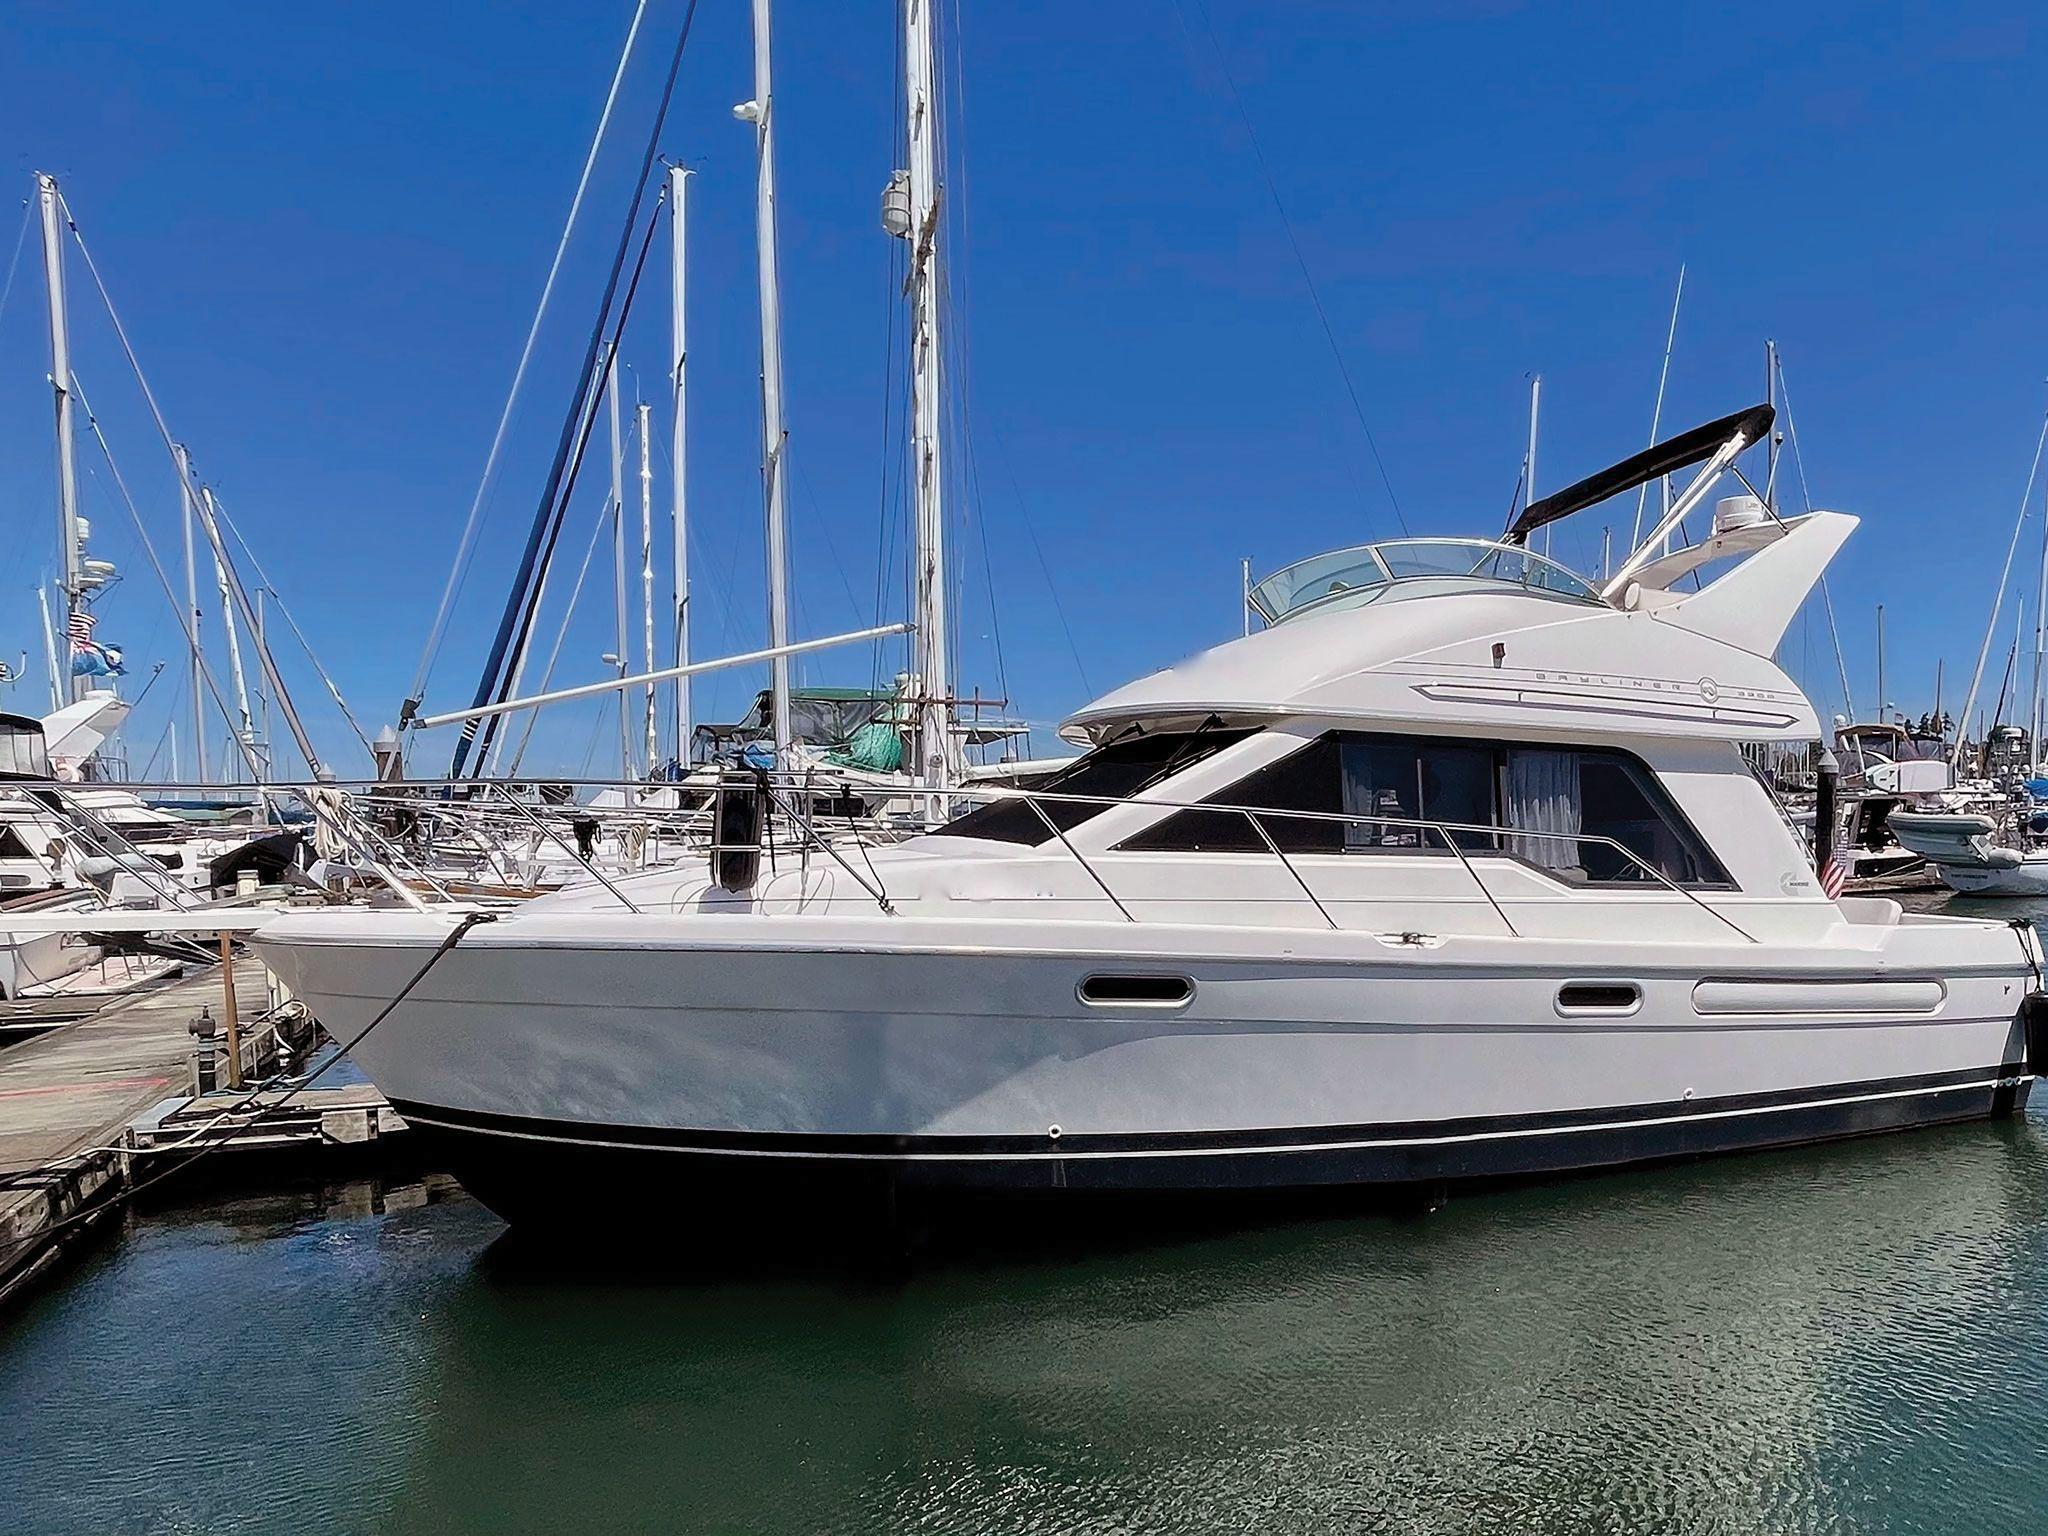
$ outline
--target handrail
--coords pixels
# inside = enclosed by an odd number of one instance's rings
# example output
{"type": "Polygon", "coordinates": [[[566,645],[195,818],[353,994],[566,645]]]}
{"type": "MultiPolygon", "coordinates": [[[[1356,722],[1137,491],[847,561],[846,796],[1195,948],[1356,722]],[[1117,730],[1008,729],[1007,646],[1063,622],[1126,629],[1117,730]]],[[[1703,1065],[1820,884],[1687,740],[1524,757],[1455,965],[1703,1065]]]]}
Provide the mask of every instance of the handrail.
{"type": "Polygon", "coordinates": [[[1459,861],[1465,872],[1486,899],[1501,920],[1511,936],[1520,937],[1519,932],[1484,882],[1473,868],[1469,859],[1458,843],[1439,826],[1435,829],[1443,836],[1447,848],[1459,861]]]}
{"type": "Polygon", "coordinates": [[[1549,832],[1522,828],[1360,814],[1288,810],[1213,802],[1174,801],[1148,796],[1124,799],[986,785],[975,792],[982,798],[1042,800],[1105,806],[1139,805],[1149,808],[1229,812],[1252,816],[1433,831],[1442,836],[1495,910],[1506,920],[1504,913],[1462,851],[1451,842],[1451,832],[1473,833],[1493,839],[1508,838],[1546,839],[1608,847],[1667,889],[1693,903],[1749,943],[1761,942],[1695,893],[1684,888],[1615,839],[1601,834],[1549,832]]]}
{"type": "Polygon", "coordinates": [[[197,904],[162,867],[112,823],[87,806],[66,782],[52,780],[37,783],[35,787],[49,791],[57,803],[53,808],[71,832],[103,857],[113,860],[118,871],[131,874],[173,907],[181,909],[197,904]]]}
{"type": "Polygon", "coordinates": [[[892,916],[899,915],[880,884],[871,885],[859,875],[831,843],[819,835],[811,821],[793,806],[784,806],[771,788],[767,793],[770,804],[796,819],[808,836],[875,900],[884,914],[892,916]]]}
{"type": "Polygon", "coordinates": [[[561,838],[560,834],[549,829],[511,794],[494,781],[486,781],[494,791],[502,793],[506,803],[524,815],[543,835],[554,839],[584,868],[633,914],[640,915],[642,911],[617,885],[596,868],[594,861],[584,859],[574,846],[561,838]]]}
{"type": "MultiPolygon", "coordinates": [[[[1474,851],[1503,853],[1502,840],[1512,838],[1611,849],[1630,868],[1700,910],[1748,944],[1762,942],[1724,913],[1612,836],[1394,816],[1298,810],[1154,797],[1123,798],[983,784],[958,792],[965,798],[984,801],[1023,800],[1127,922],[1140,921],[1044,807],[1047,802],[1109,807],[1132,805],[1171,811],[1206,811],[1241,816],[1331,928],[1342,927],[1264,823],[1270,818],[1411,830],[1442,842],[1511,936],[1522,936],[1472,860],[1474,851]],[[1459,835],[1487,838],[1490,850],[1467,850],[1459,835]]],[[[706,809],[659,806],[594,807],[576,801],[533,808],[512,792],[510,783],[618,787],[622,781],[522,778],[514,780],[276,782],[262,787],[273,794],[292,794],[311,805],[317,819],[333,827],[349,844],[365,838],[388,849],[384,857],[403,856],[353,814],[337,817],[323,804],[324,792],[354,806],[359,800],[349,791],[361,786],[360,805],[402,805],[415,797],[391,791],[436,789],[446,784],[487,789],[486,799],[468,802],[430,799],[431,809],[455,819],[504,820],[492,807],[501,799],[507,811],[566,852],[580,870],[587,870],[623,907],[637,915],[643,911],[610,877],[581,856],[555,823],[568,815],[611,821],[630,819],[687,837],[693,853],[708,847],[706,809]]],[[[826,836],[789,798],[772,793],[777,781],[801,791],[811,779],[770,770],[770,803],[798,825],[806,848],[813,842],[887,911],[893,910],[886,895],[860,876],[834,846],[844,838],[826,836]]],[[[415,907],[419,898],[384,870],[373,853],[365,859],[415,907]]],[[[848,827],[855,842],[865,849],[870,834],[887,834],[888,826],[848,827]]],[[[456,899],[424,867],[404,859],[443,899],[456,899]]],[[[52,788],[64,793],[77,787],[52,780],[17,781],[22,788],[52,788]]],[[[664,782],[628,785],[640,789],[684,789],[685,784],[664,782]]],[[[124,789],[182,787],[119,785],[124,789]]]]}
{"type": "Polygon", "coordinates": [[[1137,923],[1136,918],[1074,846],[1065,834],[1034,799],[1031,806],[1064,847],[1101,890],[1105,897],[1112,903],[1128,922],[1137,923]]]}
{"type": "Polygon", "coordinates": [[[1257,815],[1246,812],[1246,819],[1322,916],[1331,929],[1338,930],[1340,926],[1264,827],[1257,815]]]}

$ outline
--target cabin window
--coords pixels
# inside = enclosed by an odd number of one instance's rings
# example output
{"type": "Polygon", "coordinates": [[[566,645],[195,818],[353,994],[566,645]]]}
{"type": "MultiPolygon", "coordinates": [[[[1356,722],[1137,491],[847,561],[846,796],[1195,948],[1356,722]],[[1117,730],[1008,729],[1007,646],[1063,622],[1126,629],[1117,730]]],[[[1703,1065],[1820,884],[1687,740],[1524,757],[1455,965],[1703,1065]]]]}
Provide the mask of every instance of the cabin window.
{"type": "MultiPolygon", "coordinates": [[[[1350,849],[1444,849],[1444,837],[1426,827],[1399,825],[1403,820],[1487,826],[1495,825],[1495,754],[1492,747],[1401,738],[1348,735],[1340,738],[1345,815],[1386,819],[1395,824],[1350,822],[1344,825],[1344,845],[1350,849]]],[[[1489,847],[1489,835],[1481,832],[1454,833],[1466,849],[1489,847]]]]}
{"type": "MultiPolygon", "coordinates": [[[[1326,736],[1260,769],[1207,800],[1277,813],[1258,820],[1273,843],[1286,852],[1342,852],[1346,825],[1336,818],[1343,814],[1341,755],[1337,736],[1326,736]],[[1306,812],[1306,816],[1288,816],[1287,812],[1306,812]]],[[[1120,843],[1120,848],[1154,851],[1265,852],[1268,845],[1243,812],[1187,809],[1120,843]]]]}
{"type": "Polygon", "coordinates": [[[26,859],[34,857],[16,829],[10,826],[0,826],[0,858],[13,859],[26,859]]]}
{"type": "MultiPolygon", "coordinates": [[[[1444,834],[1413,822],[1446,824],[1463,853],[1511,856],[1572,884],[1656,882],[1651,870],[1680,885],[1727,884],[1725,872],[1646,768],[1625,753],[1602,749],[1438,741],[1418,737],[1333,732],[1209,797],[1210,802],[1275,812],[1258,819],[1274,843],[1287,853],[1384,852],[1447,855],[1444,834]],[[1375,819],[1335,821],[1285,815],[1290,811],[1375,819]]],[[[1118,845],[1132,851],[1260,852],[1267,846],[1242,813],[1190,809],[1178,813],[1118,845]]]]}
{"type": "MultiPolygon", "coordinates": [[[[1163,731],[1127,735],[1087,753],[1027,786],[1042,792],[1125,800],[1252,734],[1248,729],[1226,730],[1206,727],[1188,731],[1163,731]]],[[[970,811],[943,826],[941,834],[1035,845],[1051,840],[1047,819],[1065,833],[1107,809],[1109,805],[1079,801],[1042,800],[1037,807],[1020,800],[997,800],[970,811]]]]}

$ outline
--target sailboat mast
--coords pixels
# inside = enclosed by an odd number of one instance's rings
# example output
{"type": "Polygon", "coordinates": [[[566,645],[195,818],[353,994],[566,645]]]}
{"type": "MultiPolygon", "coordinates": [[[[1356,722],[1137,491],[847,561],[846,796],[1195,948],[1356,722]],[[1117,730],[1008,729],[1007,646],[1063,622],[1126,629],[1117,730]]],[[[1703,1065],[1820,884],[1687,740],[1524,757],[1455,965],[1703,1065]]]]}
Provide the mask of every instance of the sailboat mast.
{"type": "MultiPolygon", "coordinates": [[[[256,681],[258,706],[260,714],[261,759],[265,767],[264,780],[268,779],[268,769],[272,761],[272,738],[271,699],[274,693],[267,670],[259,670],[256,681]]],[[[268,587],[259,587],[256,593],[256,617],[254,629],[258,655],[268,654],[266,609],[270,593],[268,587]]]]}
{"type": "Polygon", "coordinates": [[[788,645],[786,500],[784,466],[787,433],[783,413],[773,136],[773,112],[770,43],[770,0],[751,0],[756,89],[753,99],[735,109],[736,116],[755,125],[757,149],[757,258],[761,324],[764,500],[765,504],[769,649],[778,651],[771,663],[772,730],[778,762],[785,761],[792,741],[789,696],[790,674],[788,655],[780,649],[788,645]]]}
{"type": "Polygon", "coordinates": [[[1766,402],[1772,407],[1774,424],[1768,439],[1766,481],[1763,498],[1768,512],[1776,514],[1776,484],[1782,432],[1775,425],[1777,405],[1777,372],[1775,339],[1766,339],[1766,402]]]}
{"type": "Polygon", "coordinates": [[[2037,767],[2044,761],[2040,745],[2040,735],[2043,725],[2043,684],[2044,652],[2048,652],[2048,490],[2044,490],[2043,536],[2037,600],[2035,644],[2028,740],[2030,769],[2037,767]]]}
{"type": "Polygon", "coordinates": [[[48,597],[47,589],[39,584],[36,588],[43,629],[52,712],[63,707],[64,674],[60,670],[58,654],[48,597]]]}
{"type": "MultiPolygon", "coordinates": [[[[1678,275],[1662,359],[1648,442],[1653,445],[1657,442],[1661,424],[1661,411],[1665,395],[1683,292],[1686,270],[1682,262],[1678,275]]],[[[1648,489],[1646,485],[1639,488],[1629,547],[1632,551],[1639,545],[1641,540],[1640,528],[1648,489]]],[[[1664,514],[1669,511],[1669,476],[1660,478],[1661,507],[1664,514]]]]}
{"type": "MultiPolygon", "coordinates": [[[[615,660],[619,678],[628,676],[631,669],[628,645],[626,556],[623,493],[623,467],[617,354],[614,348],[607,362],[607,404],[609,419],[611,478],[611,513],[615,576],[615,660]]],[[[621,780],[633,778],[631,731],[624,693],[618,699],[621,780]]]]}
{"type": "Polygon", "coordinates": [[[909,147],[907,184],[910,244],[912,439],[916,540],[914,610],[917,693],[917,778],[929,786],[948,788],[958,780],[958,754],[951,729],[952,687],[947,600],[941,429],[941,345],[939,303],[939,206],[936,98],[932,0],[902,0],[905,23],[905,115],[909,147]]]}
{"type": "Polygon", "coordinates": [[[253,747],[254,727],[225,552],[217,531],[218,521],[216,505],[210,487],[201,487],[199,492],[202,515],[213,550],[217,590],[221,606],[238,718],[238,739],[253,771],[256,764],[253,747]]]}
{"type": "MultiPolygon", "coordinates": [[[[64,597],[64,656],[69,657],[75,617],[80,609],[83,590],[73,423],[74,392],[69,353],[68,323],[63,270],[63,219],[57,181],[47,173],[37,173],[43,247],[51,356],[51,379],[55,400],[61,585],[64,597]]],[[[82,697],[87,687],[85,678],[71,675],[67,665],[56,690],[71,701],[82,697]]]]}
{"type": "Polygon", "coordinates": [[[1885,655],[1884,604],[1880,603],[1876,605],[1876,685],[1877,693],[1875,718],[1882,724],[1889,722],[1886,708],[1884,671],[1885,655]]]}
{"type": "MultiPolygon", "coordinates": [[[[672,339],[671,400],[673,641],[675,666],[682,667],[689,663],[686,438],[686,223],[684,201],[688,171],[680,165],[669,170],[671,221],[671,317],[672,339]]],[[[678,764],[686,766],[691,754],[691,681],[686,675],[676,678],[674,703],[675,755],[678,764]]]]}
{"type": "MultiPolygon", "coordinates": [[[[1529,405],[1528,439],[1523,468],[1524,507],[1531,505],[1536,500],[1535,483],[1541,384],[1541,374],[1532,374],[1529,405]]],[[[1550,550],[1550,530],[1547,524],[1543,531],[1543,553],[1547,556],[1550,550]]]]}
{"type": "MultiPolygon", "coordinates": [[[[653,561],[652,472],[651,467],[651,405],[641,400],[636,408],[639,443],[639,475],[641,486],[641,568],[644,670],[651,674],[661,665],[656,653],[655,602],[655,579],[653,561]]],[[[651,681],[644,685],[644,751],[642,761],[650,778],[659,755],[655,684],[651,681]]]]}
{"type": "Polygon", "coordinates": [[[205,782],[208,774],[204,737],[205,724],[201,638],[201,613],[197,591],[192,481],[189,454],[181,443],[175,450],[179,472],[183,545],[183,568],[189,637],[189,679],[192,734],[196,782],[205,782]]]}

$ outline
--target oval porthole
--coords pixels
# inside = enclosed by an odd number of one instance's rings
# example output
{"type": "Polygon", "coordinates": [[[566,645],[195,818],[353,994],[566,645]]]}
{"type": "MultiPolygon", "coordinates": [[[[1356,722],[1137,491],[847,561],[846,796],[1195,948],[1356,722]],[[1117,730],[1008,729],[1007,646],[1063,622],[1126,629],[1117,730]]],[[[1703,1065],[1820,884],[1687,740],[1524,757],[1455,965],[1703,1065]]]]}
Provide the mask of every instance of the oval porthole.
{"type": "Polygon", "coordinates": [[[1186,1004],[1193,996],[1194,984],[1190,978],[1180,975],[1113,973],[1099,973],[1087,977],[1079,985],[1078,994],[1082,1002],[1097,1006],[1132,1006],[1177,1007],[1186,1004]]]}
{"type": "Polygon", "coordinates": [[[1567,983],[1559,988],[1556,999],[1557,1011],[1566,1014],[1631,1014],[1640,1006],[1642,994],[1639,984],[1623,981],[1584,981],[1567,983]]]}

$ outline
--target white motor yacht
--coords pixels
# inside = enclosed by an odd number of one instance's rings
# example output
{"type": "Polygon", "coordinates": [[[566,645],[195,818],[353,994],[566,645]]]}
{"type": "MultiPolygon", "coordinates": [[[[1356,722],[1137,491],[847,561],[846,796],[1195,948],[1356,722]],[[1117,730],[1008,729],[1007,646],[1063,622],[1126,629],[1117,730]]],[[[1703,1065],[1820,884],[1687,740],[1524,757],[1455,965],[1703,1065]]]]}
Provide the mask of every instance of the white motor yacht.
{"type": "Polygon", "coordinates": [[[1855,519],[1822,511],[1783,521],[1750,496],[1723,501],[1708,539],[1665,556],[1666,536],[1770,422],[1762,406],[1685,434],[1528,508],[1504,541],[1409,539],[1318,556],[1270,576],[1253,595],[1269,625],[1097,699],[1063,727],[1089,750],[1030,791],[1005,791],[932,834],[869,850],[820,844],[561,890],[460,933],[448,912],[328,910],[280,914],[254,935],[263,957],[324,1022],[368,1074],[482,1199],[513,1221],[599,1223],[623,1205],[692,1220],[717,1208],[786,1222],[785,1195],[939,1190],[1133,1194],[1537,1176],[2007,1114],[2026,1099],[2041,956],[2030,932],[2003,923],[1907,914],[1888,899],[1827,899],[1804,846],[1741,748],[1816,739],[1815,710],[1771,654],[1855,519]],[[1530,528],[1704,459],[1673,511],[1604,588],[1526,549],[1530,528]]]}

